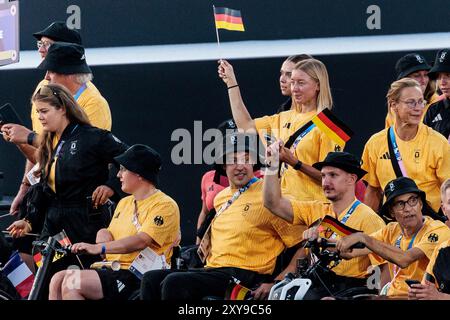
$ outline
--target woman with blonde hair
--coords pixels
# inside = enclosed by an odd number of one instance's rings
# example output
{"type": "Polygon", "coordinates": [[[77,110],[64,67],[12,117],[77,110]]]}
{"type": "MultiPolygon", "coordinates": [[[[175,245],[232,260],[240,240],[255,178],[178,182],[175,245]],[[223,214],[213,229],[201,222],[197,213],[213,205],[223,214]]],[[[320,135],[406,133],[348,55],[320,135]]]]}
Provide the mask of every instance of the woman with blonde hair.
{"type": "Polygon", "coordinates": [[[260,136],[269,143],[281,138],[285,144],[290,138],[293,143],[289,148],[281,146],[280,155],[281,159],[284,163],[281,170],[282,187],[289,193],[301,200],[323,200],[324,198],[321,186],[321,173],[310,165],[321,160],[330,152],[340,148],[318,128],[303,128],[317,113],[325,109],[331,109],[333,104],[328,75],[325,65],[317,59],[306,59],[296,64],[291,75],[291,88],[293,103],[293,109],[269,116],[253,119],[243,102],[233,68],[229,62],[221,60],[219,66],[218,73],[227,86],[233,117],[239,129],[248,130],[257,130],[260,136]]]}
{"type": "Polygon", "coordinates": [[[445,138],[437,132],[422,123],[423,112],[426,103],[419,82],[410,78],[404,78],[392,83],[386,97],[388,105],[395,118],[394,125],[373,135],[366,144],[362,156],[363,164],[362,168],[368,172],[364,179],[368,184],[365,196],[365,203],[376,211],[382,201],[382,191],[390,180],[401,177],[408,177],[414,180],[420,189],[426,193],[426,197],[434,211],[438,211],[440,204],[440,187],[444,180],[450,176],[450,146],[445,138]]]}

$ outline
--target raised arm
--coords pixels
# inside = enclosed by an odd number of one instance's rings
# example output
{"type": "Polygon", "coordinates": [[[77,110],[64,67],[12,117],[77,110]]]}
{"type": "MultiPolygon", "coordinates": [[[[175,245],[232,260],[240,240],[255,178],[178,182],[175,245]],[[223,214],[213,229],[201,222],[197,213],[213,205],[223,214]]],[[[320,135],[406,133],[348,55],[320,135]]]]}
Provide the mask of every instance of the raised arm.
{"type": "Polygon", "coordinates": [[[289,222],[293,223],[293,209],[290,201],[286,198],[282,197],[280,183],[278,176],[279,160],[279,150],[283,142],[279,140],[266,148],[266,162],[268,166],[265,173],[264,179],[263,194],[264,206],[268,209],[275,215],[289,222]]]}
{"type": "Polygon", "coordinates": [[[224,60],[220,60],[219,63],[218,72],[219,76],[224,82],[227,85],[231,109],[234,121],[235,121],[238,128],[243,129],[246,131],[250,129],[256,130],[255,123],[248,111],[243,101],[237,81],[234,72],[232,65],[228,61],[224,60]]]}

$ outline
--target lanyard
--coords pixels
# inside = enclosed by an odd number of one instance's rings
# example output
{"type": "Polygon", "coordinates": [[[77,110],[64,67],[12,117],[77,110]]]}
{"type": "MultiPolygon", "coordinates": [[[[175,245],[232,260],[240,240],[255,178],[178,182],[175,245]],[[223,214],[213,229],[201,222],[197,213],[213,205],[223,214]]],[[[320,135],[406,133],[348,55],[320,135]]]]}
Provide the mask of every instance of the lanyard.
{"type": "Polygon", "coordinates": [[[298,136],[294,142],[291,148],[291,150],[295,150],[297,146],[305,136],[315,128],[316,126],[313,122],[309,127],[298,136]]]}
{"type": "MultiPolygon", "coordinates": [[[[63,133],[63,135],[58,143],[55,154],[53,158],[53,162],[54,160],[55,162],[58,157],[65,142],[65,140],[62,140],[64,135],[63,133]]],[[[75,130],[77,129],[78,125],[78,124],[74,126],[74,127],[70,132],[68,136],[72,135],[75,130]]]]}
{"type": "Polygon", "coordinates": [[[79,98],[83,92],[87,89],[87,85],[85,84],[83,84],[79,89],[74,96],[75,101],[78,101],[79,98]]]}
{"type": "MultiPolygon", "coordinates": [[[[423,226],[412,236],[411,240],[408,245],[407,250],[410,250],[413,246],[415,239],[417,235],[423,226]]],[[[403,233],[401,233],[399,237],[397,239],[395,243],[395,246],[400,249],[401,249],[401,246],[400,246],[402,238],[403,238],[403,233]]],[[[400,268],[396,265],[394,263],[393,269],[394,277],[393,281],[394,280],[400,271],[400,268]]]]}
{"type": "Polygon", "coordinates": [[[259,180],[257,177],[253,177],[244,187],[242,187],[233,194],[232,198],[225,202],[216,214],[214,218],[215,219],[216,218],[233,204],[240,196],[242,194],[249,189],[251,185],[259,180]]]}
{"type": "Polygon", "coordinates": [[[389,128],[389,133],[390,139],[392,143],[393,149],[395,156],[396,159],[403,176],[405,177],[409,177],[407,175],[406,169],[404,166],[402,158],[397,144],[394,132],[394,130],[393,126],[389,128]]]}

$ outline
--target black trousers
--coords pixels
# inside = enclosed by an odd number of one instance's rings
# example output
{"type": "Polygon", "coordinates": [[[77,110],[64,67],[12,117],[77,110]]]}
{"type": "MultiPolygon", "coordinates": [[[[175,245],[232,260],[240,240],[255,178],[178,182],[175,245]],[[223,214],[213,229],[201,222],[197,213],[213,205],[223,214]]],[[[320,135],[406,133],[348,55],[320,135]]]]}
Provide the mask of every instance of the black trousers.
{"type": "Polygon", "coordinates": [[[211,296],[224,297],[228,286],[233,277],[241,281],[242,285],[248,288],[254,288],[259,284],[268,279],[270,275],[262,275],[252,271],[236,268],[209,268],[205,269],[197,269],[185,271],[183,270],[156,270],[145,273],[141,283],[141,300],[200,300],[207,296],[211,296]]]}

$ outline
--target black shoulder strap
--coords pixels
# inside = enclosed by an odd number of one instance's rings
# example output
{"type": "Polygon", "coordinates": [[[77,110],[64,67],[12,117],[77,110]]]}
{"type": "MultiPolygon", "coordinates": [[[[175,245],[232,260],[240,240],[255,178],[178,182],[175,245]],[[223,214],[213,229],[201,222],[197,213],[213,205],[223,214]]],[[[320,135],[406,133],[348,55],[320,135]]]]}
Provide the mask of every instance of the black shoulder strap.
{"type": "Polygon", "coordinates": [[[395,174],[397,178],[402,177],[403,177],[403,175],[399,165],[396,158],[393,147],[393,144],[390,137],[390,129],[387,130],[387,135],[388,145],[391,163],[395,174]]]}

